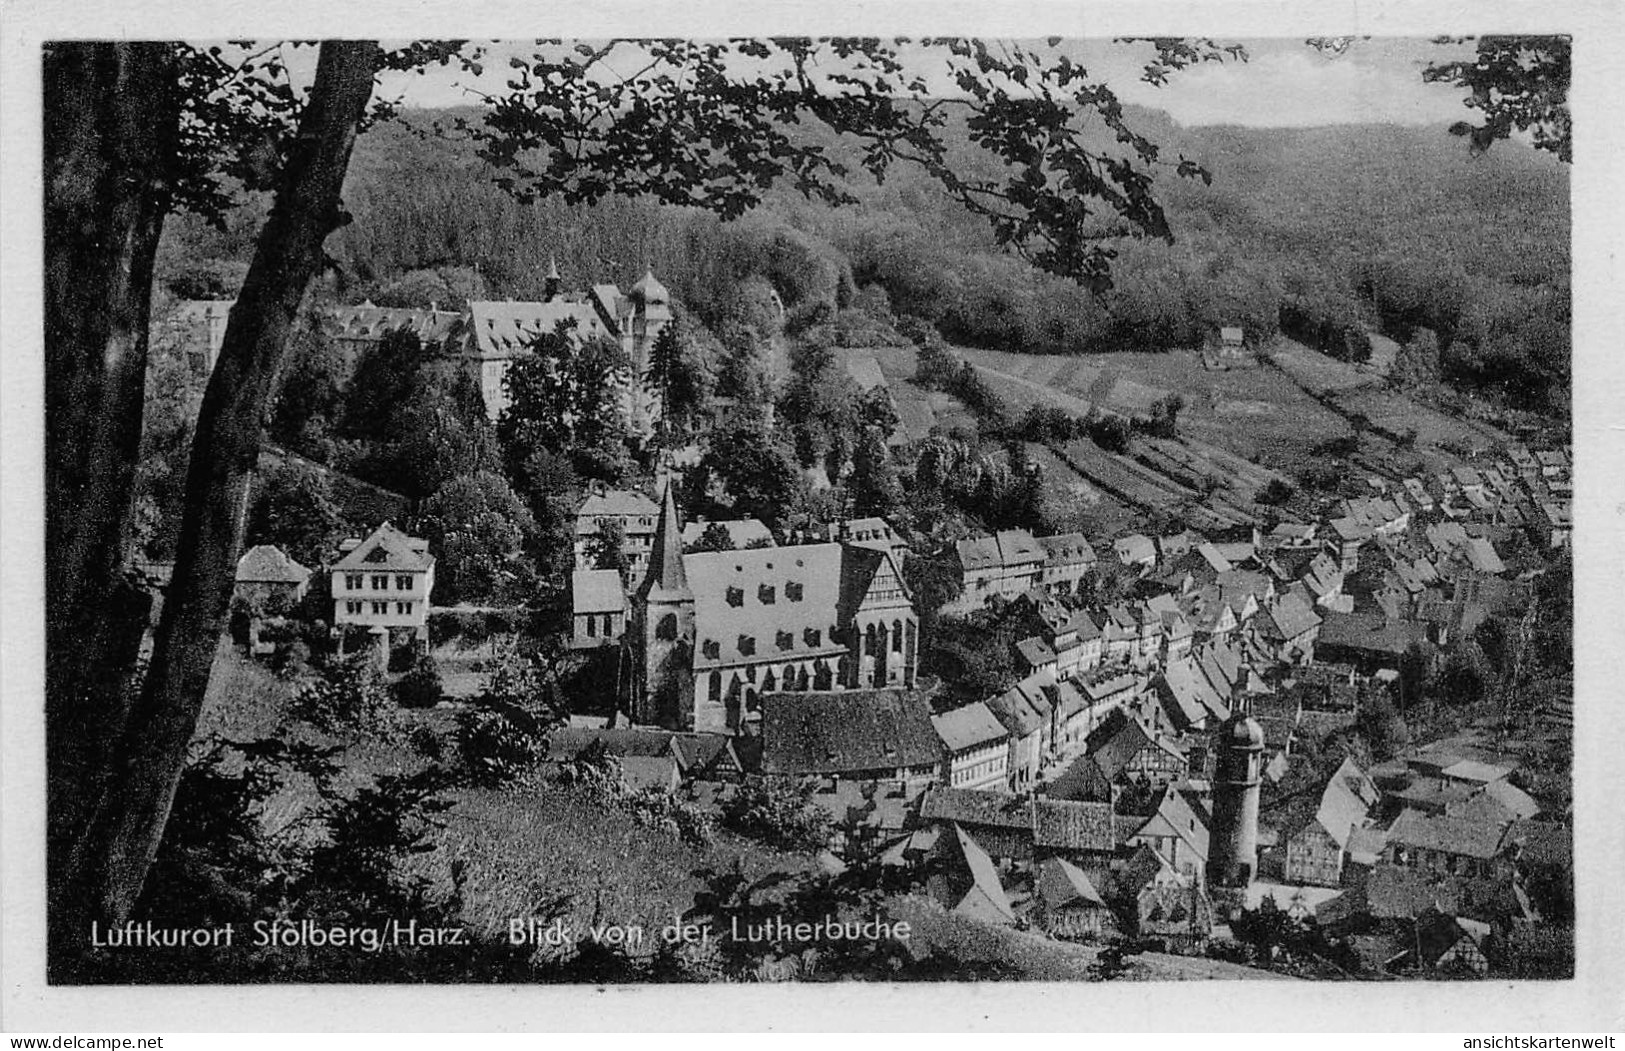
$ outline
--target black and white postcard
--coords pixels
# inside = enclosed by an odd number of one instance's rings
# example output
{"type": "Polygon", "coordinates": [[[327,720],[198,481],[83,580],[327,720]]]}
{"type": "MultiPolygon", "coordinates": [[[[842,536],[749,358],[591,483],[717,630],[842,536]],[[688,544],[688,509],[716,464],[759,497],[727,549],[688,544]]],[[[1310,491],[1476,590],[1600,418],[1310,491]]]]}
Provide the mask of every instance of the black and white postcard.
{"type": "Polygon", "coordinates": [[[39,17],[7,35],[8,184],[7,220],[7,333],[6,982],[30,1028],[71,1026],[91,990],[114,988],[132,1015],[244,985],[265,993],[241,1022],[273,1029],[283,993],[313,1005],[301,1027],[482,1027],[482,1015],[416,1020],[413,1011],[505,991],[509,1025],[806,1026],[955,1025],[959,1013],[1072,1027],[1478,1028],[1498,1018],[1555,1029],[1617,1025],[1618,959],[1618,601],[1616,417],[1618,141],[1605,101],[1620,12],[1527,19],[1301,9],[1290,15],[1080,7],[920,16],[647,19],[611,10],[549,25],[438,22],[421,40],[316,15],[270,33],[157,19],[158,30],[39,17]],[[627,988],[641,1019],[595,1017],[608,987],[627,988]],[[577,1015],[522,1020],[536,986],[577,1015]],[[1328,1021],[1292,1016],[1308,982],[1328,1021]],[[836,988],[851,1016],[819,1013],[836,988]]]}

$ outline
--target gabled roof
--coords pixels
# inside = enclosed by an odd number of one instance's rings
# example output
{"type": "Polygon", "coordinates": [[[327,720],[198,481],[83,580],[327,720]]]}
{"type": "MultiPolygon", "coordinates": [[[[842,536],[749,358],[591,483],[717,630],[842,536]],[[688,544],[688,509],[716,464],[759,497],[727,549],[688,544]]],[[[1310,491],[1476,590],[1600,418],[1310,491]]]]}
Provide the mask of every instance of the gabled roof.
{"type": "Polygon", "coordinates": [[[1200,809],[1182,792],[1169,785],[1164,788],[1155,811],[1134,833],[1136,837],[1159,838],[1175,837],[1184,842],[1204,864],[1208,856],[1210,839],[1209,824],[1210,816],[1200,809]]]}
{"type": "Polygon", "coordinates": [[[1491,764],[1469,759],[1463,759],[1443,768],[1440,772],[1442,776],[1487,784],[1505,779],[1513,772],[1511,767],[1491,764]]]}
{"type": "Polygon", "coordinates": [[[997,546],[1003,565],[1010,566],[1042,562],[1046,559],[1046,552],[1029,531],[1021,529],[999,531],[996,535],[997,546]]]}
{"type": "Polygon", "coordinates": [[[474,333],[474,357],[497,359],[510,358],[531,353],[530,345],[538,336],[553,333],[560,322],[575,321],[574,338],[611,335],[596,310],[587,303],[560,298],[547,302],[469,301],[469,325],[474,333]]]}
{"type": "Polygon", "coordinates": [[[1483,859],[1493,858],[1499,853],[1503,829],[1499,824],[1448,817],[1430,816],[1419,811],[1407,809],[1402,812],[1388,830],[1387,840],[1391,844],[1483,859]]]}
{"type": "Polygon", "coordinates": [[[1210,717],[1223,718],[1219,713],[1229,714],[1225,701],[1212,686],[1193,661],[1187,658],[1168,662],[1160,676],[1164,686],[1163,695],[1173,704],[1169,715],[1178,715],[1174,721],[1176,729],[1187,730],[1202,724],[1210,717]]]}
{"type": "Polygon", "coordinates": [[[1155,562],[1157,553],[1155,542],[1149,537],[1137,533],[1125,536],[1113,542],[1113,550],[1120,561],[1125,563],[1138,562],[1155,562]]]}
{"type": "Polygon", "coordinates": [[[237,563],[235,579],[239,583],[274,583],[303,584],[310,576],[312,571],[295,560],[273,545],[256,545],[244,553],[237,563]]]}
{"type": "Polygon", "coordinates": [[[931,716],[932,723],[943,743],[950,751],[957,751],[993,743],[1006,739],[1009,734],[984,703],[978,702],[938,715],[931,716]]]}
{"type": "Polygon", "coordinates": [[[992,860],[968,832],[954,825],[955,838],[972,880],[972,885],[965,895],[954,907],[954,911],[978,919],[994,922],[1013,922],[1015,917],[992,860]]]}
{"type": "Polygon", "coordinates": [[[425,571],[434,565],[434,558],[427,553],[427,541],[409,536],[386,521],[335,563],[333,568],[338,571],[425,571]]]}
{"type": "Polygon", "coordinates": [[[1089,734],[1085,744],[1085,752],[1096,761],[1101,771],[1110,780],[1115,781],[1134,759],[1147,749],[1160,749],[1174,755],[1179,754],[1172,747],[1150,735],[1139,721],[1126,715],[1121,709],[1113,711],[1089,734]]]}
{"type": "Polygon", "coordinates": [[[621,580],[618,572],[611,569],[575,570],[572,575],[572,608],[575,614],[615,612],[624,611],[626,602],[621,580]]]}
{"type": "Polygon", "coordinates": [[[609,490],[602,493],[594,493],[586,498],[577,513],[577,533],[597,533],[596,519],[600,517],[654,518],[660,510],[660,505],[642,492],[631,490],[609,490]]]}
{"type": "Polygon", "coordinates": [[[1350,758],[1346,758],[1324,788],[1315,819],[1341,848],[1347,848],[1354,830],[1366,823],[1367,817],[1378,798],[1376,787],[1350,758]]]}
{"type": "Polygon", "coordinates": [[[1002,563],[997,539],[990,537],[971,537],[956,542],[955,548],[962,570],[969,572],[1001,567],[1002,563]]]}
{"type": "Polygon", "coordinates": [[[1082,534],[1076,532],[1037,538],[1037,542],[1044,549],[1047,565],[1089,564],[1098,560],[1095,551],[1082,534]]]}
{"type": "Polygon", "coordinates": [[[1322,618],[1296,596],[1288,593],[1264,609],[1260,633],[1266,638],[1282,642],[1291,640],[1322,624],[1322,618]]]}
{"type": "Polygon", "coordinates": [[[938,764],[943,756],[943,745],[933,726],[925,697],[915,691],[878,689],[823,692],[765,693],[761,696],[763,772],[782,774],[844,774],[938,764]]]}
{"type": "Polygon", "coordinates": [[[1049,857],[1040,862],[1036,891],[1047,909],[1055,910],[1076,906],[1106,907],[1106,902],[1087,875],[1079,868],[1063,858],[1049,857]]]}

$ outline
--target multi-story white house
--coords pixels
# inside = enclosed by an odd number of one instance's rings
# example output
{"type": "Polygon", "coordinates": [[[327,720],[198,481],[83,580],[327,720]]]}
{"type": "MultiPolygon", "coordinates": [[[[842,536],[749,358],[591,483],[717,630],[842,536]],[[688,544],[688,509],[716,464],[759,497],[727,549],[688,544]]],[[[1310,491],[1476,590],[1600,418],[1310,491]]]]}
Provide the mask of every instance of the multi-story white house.
{"type": "Polygon", "coordinates": [[[411,537],[386,521],[364,539],[345,539],[332,569],[333,624],[341,631],[351,627],[382,628],[392,637],[408,632],[419,645],[428,644],[427,621],[434,578],[434,557],[429,554],[427,540],[411,537]]]}

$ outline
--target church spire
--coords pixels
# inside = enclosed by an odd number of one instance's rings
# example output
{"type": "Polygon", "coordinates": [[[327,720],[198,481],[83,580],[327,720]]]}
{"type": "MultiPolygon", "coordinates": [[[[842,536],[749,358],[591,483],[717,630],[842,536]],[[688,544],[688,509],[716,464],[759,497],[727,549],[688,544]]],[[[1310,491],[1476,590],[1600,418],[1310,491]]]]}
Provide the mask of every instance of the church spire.
{"type": "Polygon", "coordinates": [[[639,591],[646,597],[663,593],[687,593],[689,588],[684,569],[680,526],[675,505],[672,482],[668,479],[663,488],[662,505],[650,554],[648,573],[639,591]]]}

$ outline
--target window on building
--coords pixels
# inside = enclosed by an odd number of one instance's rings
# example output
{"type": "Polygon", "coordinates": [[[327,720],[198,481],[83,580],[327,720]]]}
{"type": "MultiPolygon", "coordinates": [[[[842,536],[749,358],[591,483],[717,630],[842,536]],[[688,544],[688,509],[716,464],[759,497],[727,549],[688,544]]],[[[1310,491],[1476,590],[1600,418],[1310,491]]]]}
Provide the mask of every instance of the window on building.
{"type": "Polygon", "coordinates": [[[739,653],[745,656],[752,656],[755,652],[756,646],[754,636],[742,635],[739,636],[737,646],[739,653]]]}
{"type": "Polygon", "coordinates": [[[603,624],[602,628],[604,636],[609,637],[613,632],[613,615],[606,612],[603,616],[603,624]]]}
{"type": "Polygon", "coordinates": [[[373,575],[371,579],[371,588],[374,590],[388,590],[388,575],[373,575]]]}
{"type": "Polygon", "coordinates": [[[802,601],[804,593],[804,586],[799,582],[787,582],[785,586],[785,593],[788,601],[797,602],[802,601]]]}
{"type": "Polygon", "coordinates": [[[673,613],[665,613],[657,623],[656,632],[656,638],[663,641],[671,641],[676,639],[678,629],[677,616],[673,613]]]}
{"type": "Polygon", "coordinates": [[[396,576],[396,589],[404,591],[411,590],[413,585],[413,577],[409,574],[401,574],[396,576]]]}
{"type": "Polygon", "coordinates": [[[803,635],[805,644],[810,647],[817,647],[821,646],[821,630],[814,628],[805,628],[803,635]]]}
{"type": "Polygon", "coordinates": [[[780,650],[788,650],[792,648],[794,644],[794,636],[792,632],[785,630],[781,630],[777,632],[776,639],[777,645],[780,650]]]}
{"type": "Polygon", "coordinates": [[[758,598],[761,603],[768,605],[775,604],[776,600],[776,590],[775,586],[763,584],[758,587],[758,598]]]}
{"type": "Polygon", "coordinates": [[[363,586],[363,576],[359,574],[346,574],[344,578],[346,590],[360,590],[363,586]]]}
{"type": "Polygon", "coordinates": [[[387,602],[375,601],[371,603],[371,610],[374,615],[386,615],[388,610],[388,606],[387,602]]]}
{"type": "Polygon", "coordinates": [[[597,624],[596,620],[592,615],[587,615],[585,624],[586,636],[589,638],[595,638],[597,634],[597,624]]]}
{"type": "Polygon", "coordinates": [[[726,590],[725,599],[728,604],[733,607],[742,607],[744,599],[744,592],[742,588],[735,586],[729,586],[726,590]]]}
{"type": "Polygon", "coordinates": [[[701,649],[705,658],[714,660],[720,658],[720,642],[708,639],[703,641],[701,649]]]}
{"type": "Polygon", "coordinates": [[[412,612],[412,602],[396,602],[396,611],[398,615],[410,615],[412,612]]]}
{"type": "Polygon", "coordinates": [[[346,613],[358,615],[362,613],[363,609],[363,603],[359,601],[348,601],[346,604],[346,613]]]}
{"type": "Polygon", "coordinates": [[[892,627],[891,648],[893,653],[901,653],[902,647],[903,635],[902,624],[900,620],[894,620],[892,627]]]}

